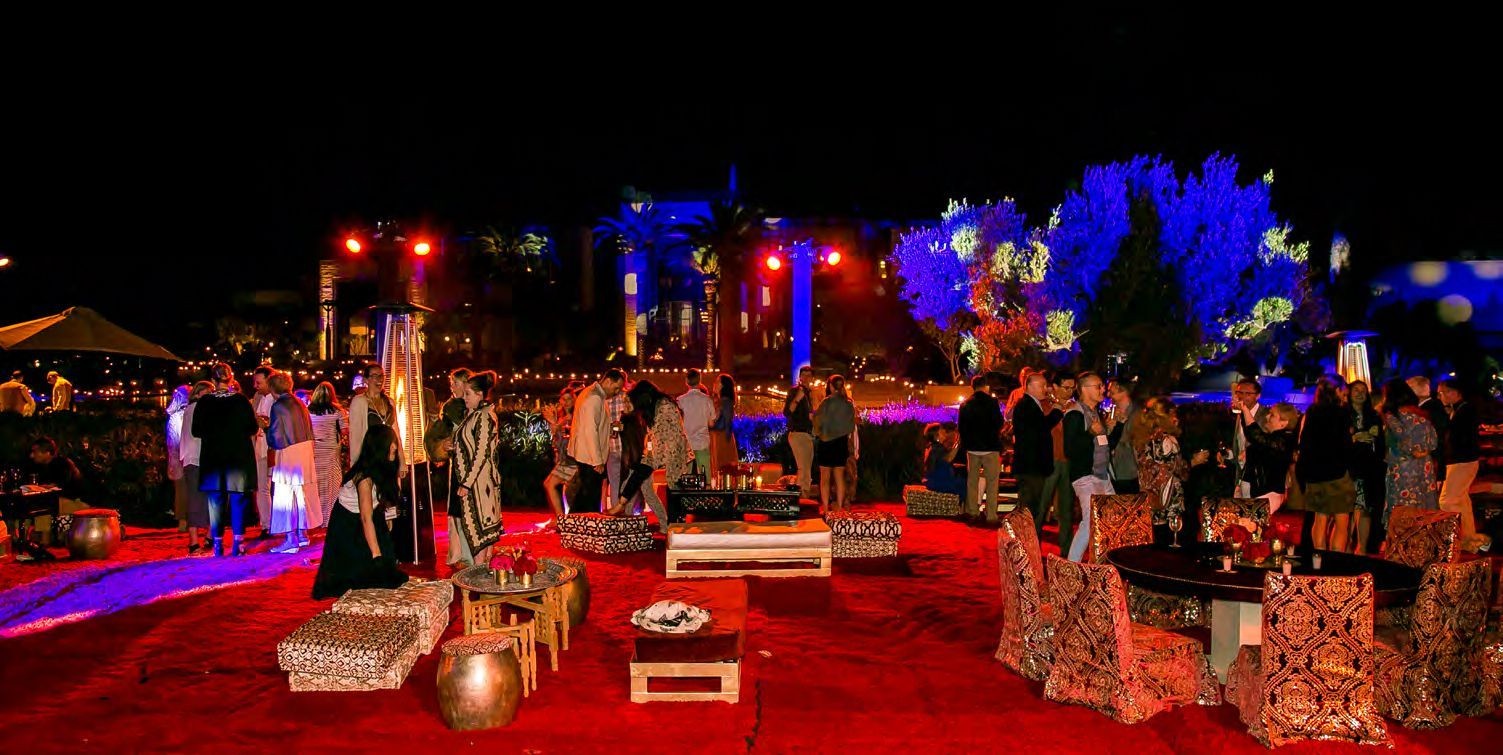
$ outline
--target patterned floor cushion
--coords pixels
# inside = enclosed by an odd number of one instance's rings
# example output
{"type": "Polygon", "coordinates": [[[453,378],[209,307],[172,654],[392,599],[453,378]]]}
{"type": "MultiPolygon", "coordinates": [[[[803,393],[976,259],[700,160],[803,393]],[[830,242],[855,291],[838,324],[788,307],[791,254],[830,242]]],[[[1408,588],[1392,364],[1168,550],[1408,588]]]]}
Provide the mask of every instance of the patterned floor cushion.
{"type": "Polygon", "coordinates": [[[903,488],[903,495],[907,515],[912,516],[960,516],[962,508],[962,503],[959,496],[953,494],[931,491],[922,486],[908,485],[903,488]]]}
{"type": "Polygon", "coordinates": [[[454,593],[453,583],[446,581],[408,582],[398,589],[372,589],[352,590],[337,601],[332,608],[333,612],[377,616],[415,616],[419,623],[419,643],[422,654],[430,653],[450,623],[449,609],[454,593]]]}
{"type": "Polygon", "coordinates": [[[400,688],[419,653],[419,619],[414,616],[369,616],[329,611],[317,615],[277,644],[279,668],[289,673],[289,685],[293,691],[351,691],[400,688]]]}
{"type": "Polygon", "coordinates": [[[864,511],[831,512],[825,519],[832,532],[832,557],[840,558],[884,557],[897,555],[898,543],[902,533],[901,523],[892,515],[886,512],[864,511]]]}

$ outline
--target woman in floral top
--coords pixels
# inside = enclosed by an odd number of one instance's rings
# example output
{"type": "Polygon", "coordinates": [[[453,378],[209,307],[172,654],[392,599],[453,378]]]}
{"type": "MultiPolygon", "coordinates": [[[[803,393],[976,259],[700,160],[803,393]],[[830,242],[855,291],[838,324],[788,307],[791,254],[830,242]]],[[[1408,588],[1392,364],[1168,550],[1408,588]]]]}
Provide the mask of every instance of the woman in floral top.
{"type": "Polygon", "coordinates": [[[1173,406],[1163,397],[1155,397],[1147,401],[1144,411],[1136,418],[1128,440],[1135,452],[1140,489],[1152,497],[1154,526],[1167,532],[1167,519],[1171,513],[1183,514],[1184,498],[1182,482],[1186,471],[1185,459],[1181,453],[1178,438],[1181,432],[1173,406]]]}
{"type": "Polygon", "coordinates": [[[1438,508],[1438,485],[1434,455],[1438,441],[1436,429],[1418,406],[1418,400],[1412,389],[1403,381],[1395,379],[1384,383],[1382,413],[1386,432],[1388,469],[1386,490],[1387,494],[1383,521],[1386,528],[1389,513],[1397,506],[1410,506],[1433,510],[1438,508]]]}

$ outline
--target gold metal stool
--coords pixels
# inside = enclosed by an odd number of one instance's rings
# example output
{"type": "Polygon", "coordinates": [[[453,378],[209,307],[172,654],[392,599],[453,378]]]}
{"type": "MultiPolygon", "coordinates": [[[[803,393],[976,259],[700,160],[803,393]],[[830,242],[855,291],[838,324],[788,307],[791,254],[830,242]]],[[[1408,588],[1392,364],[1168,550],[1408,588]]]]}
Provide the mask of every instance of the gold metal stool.
{"type": "Polygon", "coordinates": [[[480,730],[506,726],[513,720],[527,688],[517,654],[512,651],[518,643],[517,639],[497,633],[458,636],[444,643],[437,675],[437,689],[440,710],[447,726],[453,730],[480,730]]]}

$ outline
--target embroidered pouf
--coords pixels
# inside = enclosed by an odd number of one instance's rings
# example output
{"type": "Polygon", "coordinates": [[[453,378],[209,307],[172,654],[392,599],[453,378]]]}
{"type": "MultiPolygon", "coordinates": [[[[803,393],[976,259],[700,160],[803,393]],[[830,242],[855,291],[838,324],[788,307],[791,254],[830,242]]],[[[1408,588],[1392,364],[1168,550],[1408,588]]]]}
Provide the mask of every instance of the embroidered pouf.
{"type": "Polygon", "coordinates": [[[962,503],[958,495],[933,491],[918,485],[908,485],[903,488],[903,498],[908,516],[927,516],[952,517],[960,515],[962,503]]]}
{"type": "Polygon", "coordinates": [[[365,589],[349,591],[332,606],[333,612],[373,616],[412,616],[417,618],[419,626],[419,642],[421,653],[430,653],[450,622],[449,608],[454,596],[453,583],[446,581],[408,582],[397,589],[365,589]]]}
{"type": "Polygon", "coordinates": [[[828,513],[826,520],[832,534],[832,556],[836,558],[855,558],[896,556],[898,552],[898,543],[902,533],[901,523],[890,513],[871,511],[841,511],[828,513]]]}
{"type": "Polygon", "coordinates": [[[601,554],[609,554],[649,550],[654,546],[646,516],[613,517],[595,513],[571,514],[560,518],[557,525],[562,545],[572,550],[601,554]]]}
{"type": "Polygon", "coordinates": [[[277,647],[279,667],[289,673],[289,685],[292,691],[356,691],[400,688],[419,654],[419,622],[416,616],[369,616],[329,611],[317,615],[280,642],[277,647]]]}

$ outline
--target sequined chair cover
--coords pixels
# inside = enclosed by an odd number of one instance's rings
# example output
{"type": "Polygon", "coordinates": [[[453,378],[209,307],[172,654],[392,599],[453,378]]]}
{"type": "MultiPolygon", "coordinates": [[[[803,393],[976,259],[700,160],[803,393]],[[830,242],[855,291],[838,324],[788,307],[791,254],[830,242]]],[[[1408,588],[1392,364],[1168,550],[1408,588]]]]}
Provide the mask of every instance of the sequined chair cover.
{"type": "Polygon", "coordinates": [[[1433,563],[1452,562],[1457,559],[1460,522],[1460,513],[1423,509],[1407,506],[1396,506],[1391,513],[1384,553],[1386,559],[1415,568],[1423,568],[1433,563]]]}
{"type": "Polygon", "coordinates": [[[1105,556],[1108,551],[1122,547],[1152,543],[1153,539],[1152,520],[1152,494],[1139,494],[1095,495],[1091,497],[1090,545],[1092,563],[1105,563],[1105,556]]]}
{"type": "Polygon", "coordinates": [[[1221,542],[1223,529],[1243,518],[1249,519],[1264,527],[1268,526],[1270,515],[1268,499],[1260,498],[1218,498],[1205,500],[1202,510],[1208,512],[1202,523],[1200,540],[1204,542],[1221,542]]]}
{"type": "Polygon", "coordinates": [[[1374,701],[1373,584],[1370,573],[1351,577],[1315,577],[1269,573],[1265,578],[1261,646],[1243,645],[1229,669],[1225,696],[1237,707],[1251,734],[1271,748],[1303,739],[1340,740],[1366,744],[1389,744],[1388,735],[1374,701]]]}
{"type": "Polygon", "coordinates": [[[998,544],[1003,615],[1003,625],[996,658],[1009,668],[1025,678],[1041,681],[1047,678],[1052,659],[1052,613],[1043,596],[1042,567],[1032,517],[1026,510],[1019,509],[1003,517],[1003,524],[998,533],[998,544]]]}
{"type": "MultiPolygon", "coordinates": [[[[1153,543],[1152,514],[1153,498],[1151,494],[1137,494],[1097,495],[1092,497],[1091,512],[1091,556],[1094,563],[1105,563],[1106,554],[1113,549],[1153,543]]],[[[1129,584],[1127,594],[1130,617],[1133,621],[1160,628],[1175,628],[1206,625],[1208,613],[1203,602],[1197,598],[1165,595],[1129,584]]]]}
{"type": "Polygon", "coordinates": [[[1054,660],[1045,684],[1045,697],[1055,702],[1086,705],[1122,723],[1138,723],[1173,705],[1194,703],[1213,705],[1221,703],[1216,677],[1197,640],[1129,621],[1121,577],[1111,565],[1079,564],[1050,555],[1047,560],[1049,602],[1055,609],[1054,660]]]}
{"type": "Polygon", "coordinates": [[[1379,712],[1409,728],[1428,729],[1451,725],[1459,713],[1482,711],[1480,664],[1487,613],[1487,596],[1491,572],[1485,559],[1465,563],[1433,564],[1426,568],[1408,630],[1380,639],[1376,645],[1376,700],[1379,712]]]}

